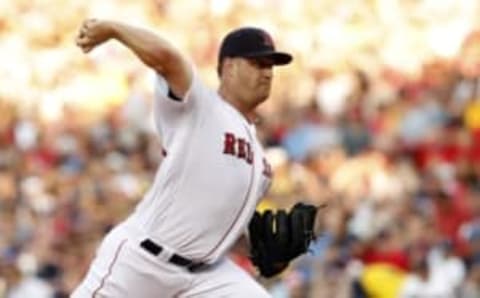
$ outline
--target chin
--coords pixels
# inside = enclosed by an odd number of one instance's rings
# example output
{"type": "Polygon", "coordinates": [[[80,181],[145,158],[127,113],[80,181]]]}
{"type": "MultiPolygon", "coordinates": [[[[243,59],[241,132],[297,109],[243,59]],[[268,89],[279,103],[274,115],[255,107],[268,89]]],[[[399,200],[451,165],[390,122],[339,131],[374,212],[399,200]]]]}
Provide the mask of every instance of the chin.
{"type": "Polygon", "coordinates": [[[256,102],[258,103],[256,104],[260,104],[264,102],[268,99],[269,95],[269,93],[265,94],[260,97],[258,97],[256,102]]]}

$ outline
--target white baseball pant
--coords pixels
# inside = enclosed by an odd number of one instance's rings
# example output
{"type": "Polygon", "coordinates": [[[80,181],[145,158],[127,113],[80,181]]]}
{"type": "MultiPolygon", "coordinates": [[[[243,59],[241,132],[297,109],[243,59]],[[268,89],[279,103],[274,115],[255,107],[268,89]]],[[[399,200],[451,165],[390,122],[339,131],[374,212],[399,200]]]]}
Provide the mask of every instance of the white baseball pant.
{"type": "Polygon", "coordinates": [[[136,240],[133,235],[138,235],[135,229],[123,223],[108,233],[98,249],[97,254],[85,278],[72,294],[70,298],[124,298],[128,297],[137,298],[156,298],[219,297],[243,298],[248,297],[256,298],[271,297],[266,290],[255,281],[242,269],[226,257],[214,265],[196,272],[190,272],[185,268],[168,262],[169,254],[161,252],[157,257],[140,247],[140,240],[136,240]]]}

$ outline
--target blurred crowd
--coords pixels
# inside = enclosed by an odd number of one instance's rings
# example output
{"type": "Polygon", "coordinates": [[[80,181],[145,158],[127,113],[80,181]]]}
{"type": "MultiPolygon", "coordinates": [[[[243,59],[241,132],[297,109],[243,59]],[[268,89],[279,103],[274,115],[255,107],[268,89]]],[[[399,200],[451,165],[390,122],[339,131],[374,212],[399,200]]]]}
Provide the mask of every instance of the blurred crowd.
{"type": "MultiPolygon", "coordinates": [[[[157,29],[189,53],[207,83],[215,86],[216,47],[224,33],[233,27],[251,23],[270,29],[280,48],[293,51],[296,62],[290,67],[279,69],[271,100],[260,108],[258,132],[275,172],[271,191],[258,208],[288,208],[298,201],[329,204],[319,212],[318,235],[308,254],[295,261],[286,272],[271,280],[260,280],[275,297],[353,298],[368,297],[456,297],[469,298],[480,297],[480,74],[480,33],[476,32],[480,6],[474,1],[404,1],[349,1],[343,5],[332,1],[153,1],[91,1],[20,0],[0,2],[0,112],[0,297],[66,297],[81,279],[102,236],[132,210],[150,184],[163,155],[151,121],[152,78],[150,72],[118,45],[107,45],[86,57],[73,45],[75,31],[86,16],[109,17],[157,29]]],[[[248,259],[232,252],[231,257],[255,276],[255,272],[248,259]]]]}
{"type": "MultiPolygon", "coordinates": [[[[266,143],[271,145],[269,152],[276,176],[269,196],[263,205],[287,207],[297,200],[304,200],[317,204],[327,201],[329,206],[320,212],[322,231],[306,257],[301,259],[271,287],[277,297],[480,297],[480,166],[479,102],[477,82],[478,70],[469,69],[472,63],[438,61],[425,65],[421,79],[400,84],[390,102],[372,107],[370,93],[373,82],[359,70],[352,73],[355,83],[339,113],[331,116],[317,101],[300,110],[288,109],[281,118],[289,122],[266,120],[264,135],[266,143]]],[[[479,48],[478,34],[474,34],[469,41],[471,47],[479,48]]]]}

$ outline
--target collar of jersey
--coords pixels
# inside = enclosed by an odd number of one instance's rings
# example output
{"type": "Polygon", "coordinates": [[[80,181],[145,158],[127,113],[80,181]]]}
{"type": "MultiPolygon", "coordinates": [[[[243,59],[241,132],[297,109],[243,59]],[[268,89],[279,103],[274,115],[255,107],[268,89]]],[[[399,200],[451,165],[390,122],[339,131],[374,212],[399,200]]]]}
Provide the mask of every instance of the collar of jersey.
{"type": "Polygon", "coordinates": [[[237,109],[227,101],[219,95],[219,96],[221,100],[228,108],[228,109],[233,110],[233,112],[237,114],[242,120],[243,123],[250,129],[255,129],[255,123],[247,119],[245,115],[244,115],[237,109]]]}

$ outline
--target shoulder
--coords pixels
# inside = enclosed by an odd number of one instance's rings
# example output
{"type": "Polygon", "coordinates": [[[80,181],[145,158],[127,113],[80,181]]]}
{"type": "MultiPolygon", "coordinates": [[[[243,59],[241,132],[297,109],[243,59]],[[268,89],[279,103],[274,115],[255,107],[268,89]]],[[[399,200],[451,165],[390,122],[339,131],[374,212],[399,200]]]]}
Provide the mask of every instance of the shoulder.
{"type": "Polygon", "coordinates": [[[186,91],[182,94],[177,93],[177,92],[166,78],[160,74],[156,73],[154,86],[155,90],[155,96],[157,99],[166,100],[170,105],[179,106],[197,106],[215,102],[221,100],[216,91],[205,83],[200,76],[199,72],[196,68],[192,67],[192,79],[186,91]]]}

